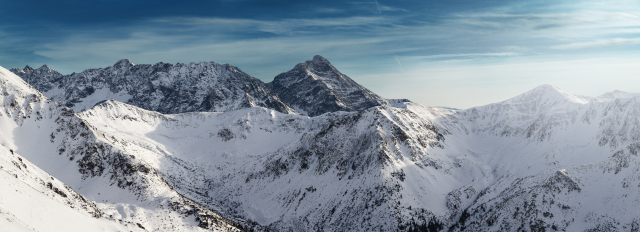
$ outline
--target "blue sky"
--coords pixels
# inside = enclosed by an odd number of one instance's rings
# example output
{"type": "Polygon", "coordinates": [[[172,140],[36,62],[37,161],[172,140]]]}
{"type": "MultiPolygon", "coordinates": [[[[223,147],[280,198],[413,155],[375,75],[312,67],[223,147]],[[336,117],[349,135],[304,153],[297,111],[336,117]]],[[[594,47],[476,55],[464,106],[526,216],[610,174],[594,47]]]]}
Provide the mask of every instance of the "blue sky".
{"type": "Polygon", "coordinates": [[[465,108],[504,100],[542,84],[552,84],[576,94],[595,96],[614,90],[640,93],[640,1],[415,1],[411,0],[335,1],[261,1],[239,0],[208,1],[200,0],[169,1],[123,0],[62,0],[58,1],[0,0],[0,65],[6,68],[48,65],[65,74],[91,68],[108,66],[123,58],[139,63],[212,61],[231,64],[268,83],[276,75],[318,54],[328,59],[341,71],[369,89],[387,98],[408,98],[423,105],[465,108]]]}

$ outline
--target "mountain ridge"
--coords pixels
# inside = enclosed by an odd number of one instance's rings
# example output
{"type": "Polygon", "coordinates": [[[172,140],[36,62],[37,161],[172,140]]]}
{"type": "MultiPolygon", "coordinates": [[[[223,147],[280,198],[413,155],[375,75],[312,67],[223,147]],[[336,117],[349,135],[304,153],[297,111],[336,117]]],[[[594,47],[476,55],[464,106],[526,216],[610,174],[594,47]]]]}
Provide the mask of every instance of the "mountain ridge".
{"type": "Polygon", "coordinates": [[[88,69],[82,72],[63,75],[45,65],[34,72],[28,72],[18,69],[11,69],[18,75],[52,99],[74,109],[78,112],[90,108],[97,103],[104,100],[114,99],[140,106],[147,109],[165,113],[176,113],[196,111],[226,111],[254,106],[263,106],[287,113],[297,113],[294,109],[285,104],[259,80],[228,64],[218,64],[214,62],[205,62],[185,64],[179,63],[175,65],[160,62],[153,65],[135,65],[127,59],[123,59],[106,68],[88,69]]]}

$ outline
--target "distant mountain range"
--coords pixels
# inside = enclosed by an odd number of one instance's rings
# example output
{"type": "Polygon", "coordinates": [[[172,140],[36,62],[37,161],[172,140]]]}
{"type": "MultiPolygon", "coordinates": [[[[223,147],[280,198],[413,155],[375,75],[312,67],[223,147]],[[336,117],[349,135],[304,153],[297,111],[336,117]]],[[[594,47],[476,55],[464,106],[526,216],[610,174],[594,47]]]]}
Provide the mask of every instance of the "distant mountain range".
{"type": "Polygon", "coordinates": [[[550,85],[543,85],[505,101],[463,110],[439,107],[426,107],[408,100],[385,99],[353,81],[321,56],[314,56],[266,84],[232,66],[213,63],[135,65],[124,59],[109,67],[62,75],[49,67],[0,70],[0,218],[0,227],[18,231],[407,231],[636,231],[640,229],[640,216],[636,213],[640,202],[640,95],[616,91],[596,97],[577,96],[550,85]]]}
{"type": "Polygon", "coordinates": [[[107,68],[91,69],[68,75],[63,75],[46,65],[36,69],[27,66],[23,69],[10,69],[15,73],[49,98],[70,108],[77,112],[91,108],[102,101],[112,99],[134,105],[145,109],[168,114],[191,112],[223,112],[258,106],[273,109],[283,113],[301,113],[305,115],[314,116],[329,112],[363,110],[375,106],[388,105],[389,101],[364,88],[336,69],[323,57],[315,55],[314,60],[299,64],[291,71],[278,75],[273,82],[266,84],[230,65],[207,62],[174,65],[165,63],[135,65],[126,58],[107,68]]]}

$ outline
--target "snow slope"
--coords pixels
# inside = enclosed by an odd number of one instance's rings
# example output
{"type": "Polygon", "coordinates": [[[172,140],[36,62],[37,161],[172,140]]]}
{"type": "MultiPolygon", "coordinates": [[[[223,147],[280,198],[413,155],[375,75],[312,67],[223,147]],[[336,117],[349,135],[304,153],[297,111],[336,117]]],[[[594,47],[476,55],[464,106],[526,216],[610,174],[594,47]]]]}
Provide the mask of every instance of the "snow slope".
{"type": "Polygon", "coordinates": [[[209,208],[220,209],[232,216],[244,218],[279,231],[320,230],[332,231],[351,230],[393,230],[400,227],[438,225],[446,218],[447,206],[438,203],[445,200],[447,192],[437,186],[458,186],[456,178],[442,174],[452,167],[450,160],[442,160],[429,154],[434,150],[442,149],[443,137],[431,123],[404,109],[376,107],[360,112],[337,112],[311,118],[297,115],[283,114],[266,108],[254,108],[222,113],[189,113],[173,115],[164,115],[114,101],[107,101],[79,115],[100,132],[128,142],[127,149],[136,153],[142,160],[151,160],[150,165],[159,171],[165,180],[182,194],[209,208]],[[434,202],[426,199],[441,199],[434,202]]]}
{"type": "Polygon", "coordinates": [[[545,85],[506,101],[460,111],[435,119],[434,123],[450,133],[445,136],[447,143],[446,153],[462,158],[473,165],[482,164],[491,168],[491,173],[484,177],[483,183],[479,182],[477,175],[471,185],[476,195],[452,192],[453,202],[460,206],[456,219],[451,222],[452,231],[512,231],[517,230],[616,231],[637,228],[638,220],[634,206],[640,186],[632,181],[640,174],[635,167],[637,145],[640,140],[640,98],[619,98],[608,101],[599,101],[592,98],[576,96],[552,86],[545,85]]]}
{"type": "MultiPolygon", "coordinates": [[[[144,160],[136,159],[135,155],[115,147],[110,143],[122,143],[126,141],[114,141],[102,134],[96,133],[92,127],[76,116],[71,109],[51,101],[21,79],[4,68],[0,68],[1,95],[0,100],[0,143],[8,150],[32,161],[37,166],[65,184],[58,184],[52,187],[80,193],[86,199],[93,202],[84,204],[95,204],[102,214],[93,213],[104,218],[109,218],[150,230],[165,231],[199,231],[205,229],[227,231],[238,231],[238,225],[221,217],[217,214],[196,204],[174,191],[144,160]]],[[[13,210],[8,212],[24,222],[19,213],[13,210]]],[[[65,219],[77,217],[71,215],[65,219]]]]}
{"type": "MultiPolygon", "coordinates": [[[[356,112],[336,112],[314,117],[282,114],[266,108],[252,108],[222,113],[194,113],[165,115],[115,101],[107,101],[79,115],[102,133],[129,142],[127,146],[144,160],[154,160],[152,165],[180,193],[209,208],[225,212],[225,216],[244,218],[278,231],[403,230],[420,228],[433,231],[442,229],[478,231],[525,228],[529,230],[546,229],[582,230],[605,227],[610,223],[632,226],[636,219],[619,215],[632,215],[634,211],[625,200],[599,191],[599,186],[626,186],[637,192],[637,185],[611,182],[607,175],[620,168],[633,157],[633,144],[640,142],[640,98],[624,98],[606,102],[573,95],[556,87],[545,85],[503,102],[465,110],[425,107],[409,102],[398,103],[391,107],[375,107],[356,112]],[[608,202],[607,211],[597,211],[598,207],[580,207],[586,202],[608,202]],[[544,202],[546,208],[533,207],[531,202],[544,202]],[[615,218],[611,220],[592,221],[587,218],[615,218]],[[547,207],[553,201],[554,209],[547,207]]],[[[629,170],[628,177],[615,177],[630,180],[637,172],[629,170]]]]}
{"type": "Polygon", "coordinates": [[[4,231],[144,231],[134,223],[125,221],[119,221],[112,218],[104,217],[105,213],[100,210],[94,202],[89,201],[68,186],[53,177],[5,146],[0,146],[0,227],[4,231]]]}

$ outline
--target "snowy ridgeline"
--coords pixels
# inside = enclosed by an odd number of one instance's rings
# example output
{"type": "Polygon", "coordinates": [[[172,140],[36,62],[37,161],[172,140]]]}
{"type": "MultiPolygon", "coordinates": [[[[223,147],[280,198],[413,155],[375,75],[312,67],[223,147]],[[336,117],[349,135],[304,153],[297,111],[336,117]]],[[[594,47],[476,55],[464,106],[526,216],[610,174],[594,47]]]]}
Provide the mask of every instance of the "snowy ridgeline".
{"type": "MultiPolygon", "coordinates": [[[[318,92],[336,96],[354,96],[349,90],[381,101],[369,107],[366,100],[329,99],[323,108],[304,108],[285,97],[279,98],[302,113],[322,109],[329,112],[312,118],[267,107],[246,107],[225,112],[195,112],[176,114],[163,114],[113,100],[101,102],[92,108],[76,114],[48,100],[21,80],[2,69],[3,84],[1,141],[4,145],[61,181],[56,188],[75,190],[100,210],[105,225],[121,228],[139,224],[144,229],[161,231],[250,228],[258,230],[293,231],[498,231],[533,230],[600,231],[637,231],[640,227],[636,210],[640,205],[640,174],[638,152],[640,148],[640,95],[616,91],[596,98],[577,96],[552,86],[544,85],[506,101],[464,110],[422,106],[415,103],[373,97],[356,86],[343,83],[353,82],[321,58],[302,63],[282,77],[291,85],[313,79],[325,84],[318,92]]],[[[5,208],[6,217],[17,222],[16,226],[30,226],[28,220],[5,208]]],[[[60,202],[61,197],[46,200],[60,202]]]]}

